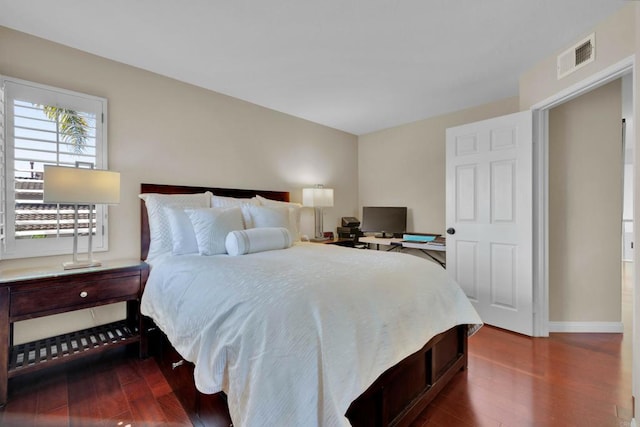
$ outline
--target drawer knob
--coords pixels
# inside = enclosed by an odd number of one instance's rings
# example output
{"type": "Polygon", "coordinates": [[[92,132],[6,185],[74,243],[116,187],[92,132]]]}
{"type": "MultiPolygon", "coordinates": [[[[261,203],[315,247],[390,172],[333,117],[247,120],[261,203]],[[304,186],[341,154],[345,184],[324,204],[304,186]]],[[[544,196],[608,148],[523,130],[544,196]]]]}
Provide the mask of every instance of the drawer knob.
{"type": "Polygon", "coordinates": [[[87,297],[88,295],[89,294],[85,291],[83,291],[80,293],[80,297],[83,298],[87,297]]]}
{"type": "Polygon", "coordinates": [[[171,364],[172,369],[175,369],[183,365],[185,361],[182,359],[176,362],[172,363],[171,364]]]}

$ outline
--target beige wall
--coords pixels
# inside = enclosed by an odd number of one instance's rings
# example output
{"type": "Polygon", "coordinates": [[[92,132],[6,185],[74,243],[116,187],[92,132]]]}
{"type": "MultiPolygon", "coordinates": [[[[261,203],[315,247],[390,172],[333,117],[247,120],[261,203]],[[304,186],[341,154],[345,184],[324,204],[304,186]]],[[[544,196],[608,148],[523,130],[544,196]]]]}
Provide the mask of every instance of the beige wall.
{"type": "Polygon", "coordinates": [[[635,50],[635,4],[629,4],[597,25],[594,29],[577,38],[573,43],[577,42],[592,32],[595,32],[595,60],[558,81],[556,67],[557,55],[569,48],[572,44],[567,45],[557,52],[540,62],[520,76],[520,110],[530,109],[533,105],[550,97],[596,73],[634,54],[635,50]]]}
{"type": "Polygon", "coordinates": [[[621,79],[617,80],[550,110],[549,117],[549,315],[549,321],[588,321],[621,322],[621,265],[622,165],[621,121],[622,115],[621,79]]]}
{"type": "Polygon", "coordinates": [[[405,206],[409,207],[407,227],[409,231],[445,233],[445,134],[446,128],[511,113],[518,111],[518,98],[514,97],[457,112],[423,120],[365,135],[359,137],[358,148],[359,152],[358,161],[360,209],[358,217],[361,213],[361,207],[370,205],[393,206],[405,206]]]}
{"type": "MultiPolygon", "coordinates": [[[[121,204],[110,208],[110,251],[98,254],[99,259],[139,258],[139,190],[141,182],[203,185],[225,187],[282,190],[291,191],[292,201],[301,201],[301,188],[319,183],[335,189],[335,207],[325,209],[325,229],[334,231],[340,217],[357,214],[358,187],[357,182],[357,137],[352,135],[148,72],[4,28],[0,26],[0,74],[107,98],[108,112],[109,168],[122,173],[121,204]]],[[[32,265],[56,264],[68,257],[0,260],[0,270],[32,265]]],[[[304,232],[313,233],[312,211],[304,209],[304,232]]],[[[77,327],[77,320],[62,322],[77,327]]]]}

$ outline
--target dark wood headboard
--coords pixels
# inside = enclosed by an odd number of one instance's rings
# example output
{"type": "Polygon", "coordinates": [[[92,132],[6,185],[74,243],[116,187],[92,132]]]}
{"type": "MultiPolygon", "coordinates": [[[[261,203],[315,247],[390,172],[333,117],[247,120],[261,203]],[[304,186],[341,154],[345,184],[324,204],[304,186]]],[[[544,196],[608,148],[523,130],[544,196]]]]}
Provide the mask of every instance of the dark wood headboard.
{"type": "MultiPolygon", "coordinates": [[[[257,195],[274,200],[290,202],[290,192],[237,189],[186,186],[151,184],[145,184],[144,182],[141,186],[141,193],[178,194],[184,194],[201,193],[209,191],[215,195],[227,197],[244,198],[250,198],[257,195]]],[[[145,260],[148,254],[150,239],[149,225],[147,211],[143,200],[141,200],[141,259],[145,260]]]]}

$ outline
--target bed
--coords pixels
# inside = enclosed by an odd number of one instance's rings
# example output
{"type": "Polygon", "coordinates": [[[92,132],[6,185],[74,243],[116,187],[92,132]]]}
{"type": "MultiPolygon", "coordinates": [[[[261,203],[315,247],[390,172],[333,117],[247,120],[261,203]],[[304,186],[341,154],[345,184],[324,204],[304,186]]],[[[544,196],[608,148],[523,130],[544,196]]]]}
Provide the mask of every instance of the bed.
{"type": "MultiPolygon", "coordinates": [[[[285,249],[266,251],[233,257],[225,254],[209,256],[194,255],[164,256],[154,258],[142,301],[143,313],[151,317],[149,331],[150,346],[165,376],[195,425],[228,426],[234,421],[236,426],[277,425],[307,425],[400,426],[409,425],[458,372],[467,368],[467,336],[482,323],[459,287],[449,279],[441,268],[417,257],[310,243],[297,243],[285,249]],[[423,276],[432,276],[433,285],[422,287],[423,276]]],[[[275,204],[289,202],[289,194],[284,192],[141,184],[141,194],[198,194],[209,192],[217,196],[246,199],[259,196],[275,204]]],[[[153,236],[150,231],[147,204],[141,203],[141,258],[147,260],[153,236]]]]}

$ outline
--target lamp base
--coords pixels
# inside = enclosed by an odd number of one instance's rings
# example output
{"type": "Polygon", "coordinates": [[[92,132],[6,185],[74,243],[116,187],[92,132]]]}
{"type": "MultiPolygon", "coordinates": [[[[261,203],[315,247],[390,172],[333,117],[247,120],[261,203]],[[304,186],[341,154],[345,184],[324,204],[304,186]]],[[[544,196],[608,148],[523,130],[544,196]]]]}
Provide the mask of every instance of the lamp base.
{"type": "Polygon", "coordinates": [[[74,261],[62,263],[64,264],[63,265],[64,270],[77,269],[102,266],[101,265],[103,264],[99,261],[93,260],[79,260],[81,261],[72,262],[74,261]]]}
{"type": "Polygon", "coordinates": [[[311,238],[310,241],[313,242],[324,242],[329,240],[329,238],[327,237],[317,237],[315,238],[311,238]]]}

